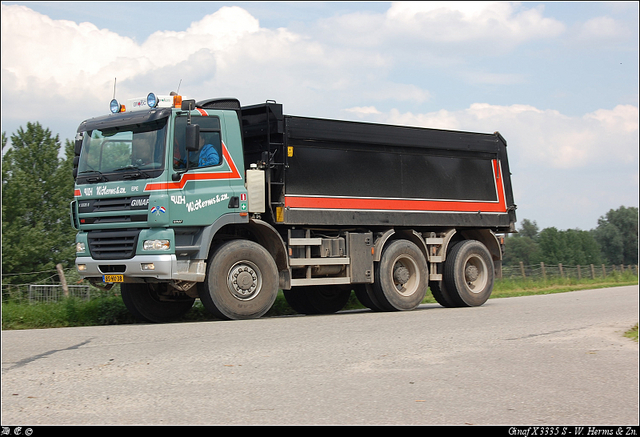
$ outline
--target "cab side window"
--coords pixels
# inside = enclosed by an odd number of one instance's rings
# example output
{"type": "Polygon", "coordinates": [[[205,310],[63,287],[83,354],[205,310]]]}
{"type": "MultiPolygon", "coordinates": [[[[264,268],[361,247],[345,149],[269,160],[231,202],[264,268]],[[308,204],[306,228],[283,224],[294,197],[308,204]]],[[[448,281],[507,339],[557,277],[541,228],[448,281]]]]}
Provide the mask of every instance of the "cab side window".
{"type": "Polygon", "coordinates": [[[173,162],[173,166],[175,170],[185,169],[188,159],[190,169],[202,167],[219,166],[222,162],[220,123],[218,117],[192,117],[192,124],[198,124],[200,127],[200,151],[187,153],[186,150],[186,134],[187,116],[176,117],[174,129],[173,162]]]}
{"type": "Polygon", "coordinates": [[[190,155],[190,166],[197,167],[203,167],[216,166],[220,164],[221,150],[221,145],[220,132],[209,132],[200,130],[200,152],[192,152],[190,155]]]}

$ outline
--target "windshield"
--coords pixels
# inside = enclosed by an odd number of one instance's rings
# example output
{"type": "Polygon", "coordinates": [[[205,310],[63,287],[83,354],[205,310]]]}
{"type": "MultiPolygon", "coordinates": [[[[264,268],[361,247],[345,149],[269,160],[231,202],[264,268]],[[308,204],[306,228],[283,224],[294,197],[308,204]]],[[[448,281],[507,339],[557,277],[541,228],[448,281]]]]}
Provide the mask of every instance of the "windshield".
{"type": "Polygon", "coordinates": [[[78,182],[99,182],[137,178],[150,178],[159,176],[162,172],[164,164],[164,154],[167,118],[138,125],[110,127],[101,130],[96,129],[85,132],[78,168],[78,182]]]}

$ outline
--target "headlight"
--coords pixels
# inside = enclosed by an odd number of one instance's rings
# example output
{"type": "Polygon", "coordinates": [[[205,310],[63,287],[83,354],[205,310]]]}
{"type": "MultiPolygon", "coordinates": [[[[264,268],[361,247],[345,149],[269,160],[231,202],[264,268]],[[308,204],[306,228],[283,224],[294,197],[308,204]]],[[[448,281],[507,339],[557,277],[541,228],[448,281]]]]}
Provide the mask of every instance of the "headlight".
{"type": "Polygon", "coordinates": [[[170,248],[170,242],[171,241],[162,239],[163,240],[145,240],[143,244],[143,250],[150,250],[148,251],[155,250],[169,250],[170,248]]]}
{"type": "Polygon", "coordinates": [[[85,243],[81,242],[77,242],[76,245],[76,253],[81,253],[85,252],[85,243]]]}

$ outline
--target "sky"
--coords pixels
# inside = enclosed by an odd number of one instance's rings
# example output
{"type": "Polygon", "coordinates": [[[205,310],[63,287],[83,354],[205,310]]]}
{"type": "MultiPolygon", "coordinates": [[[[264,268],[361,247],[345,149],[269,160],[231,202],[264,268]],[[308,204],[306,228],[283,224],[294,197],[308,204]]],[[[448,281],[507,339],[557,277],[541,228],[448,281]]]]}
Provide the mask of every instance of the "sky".
{"type": "Polygon", "coordinates": [[[546,228],[591,230],[611,208],[638,206],[638,119],[638,2],[424,2],[1,2],[2,131],[9,137],[29,122],[38,122],[63,141],[74,138],[77,127],[84,119],[107,114],[117,78],[116,97],[122,101],[154,92],[162,95],[178,89],[186,98],[236,97],[244,106],[273,100],[284,105],[285,114],[488,133],[499,131],[507,141],[518,226],[524,218],[536,222],[540,230],[546,228]]]}

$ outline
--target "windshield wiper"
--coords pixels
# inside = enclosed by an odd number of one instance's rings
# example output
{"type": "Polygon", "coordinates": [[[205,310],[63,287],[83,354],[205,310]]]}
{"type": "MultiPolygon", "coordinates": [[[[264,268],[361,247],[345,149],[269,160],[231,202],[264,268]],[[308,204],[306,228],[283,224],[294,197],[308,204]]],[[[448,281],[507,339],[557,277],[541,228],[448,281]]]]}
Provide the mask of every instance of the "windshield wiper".
{"type": "Polygon", "coordinates": [[[137,166],[133,165],[128,165],[115,170],[114,171],[114,172],[130,170],[134,170],[135,172],[131,174],[125,175],[124,174],[123,179],[136,179],[141,177],[150,178],[151,176],[145,172],[140,170],[137,166]]]}
{"type": "Polygon", "coordinates": [[[88,170],[78,173],[81,174],[93,174],[97,173],[99,175],[96,177],[87,178],[86,181],[90,183],[95,183],[103,181],[108,181],[108,180],[100,171],[94,170],[88,170]]]}

